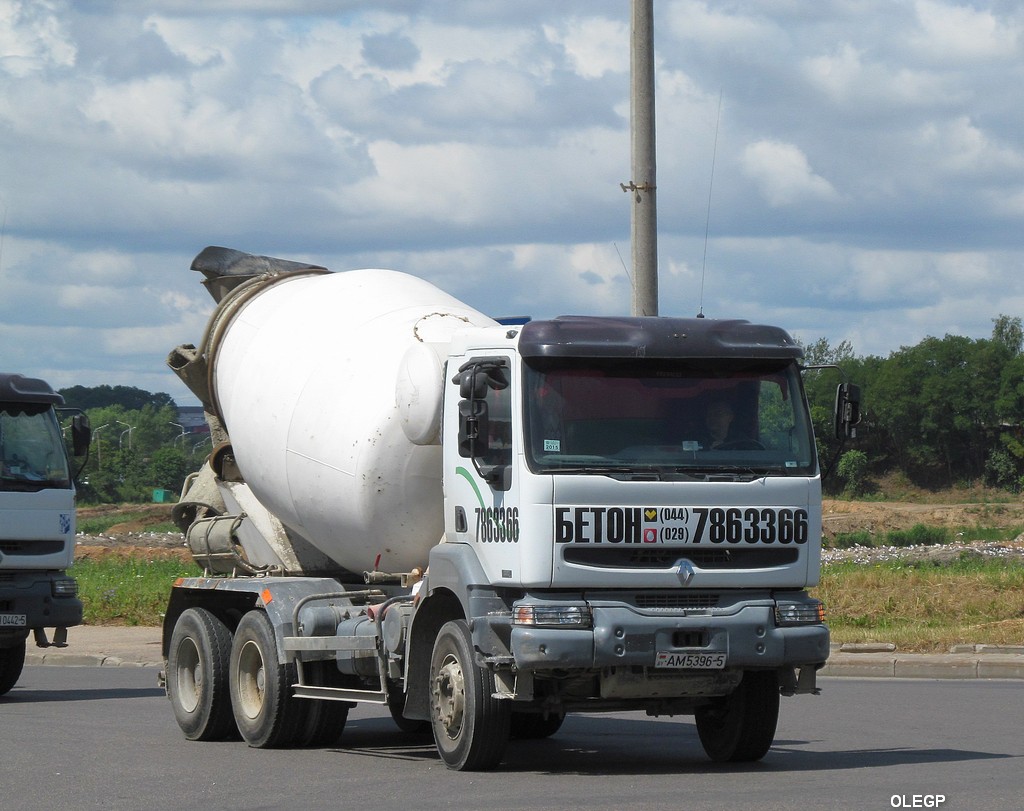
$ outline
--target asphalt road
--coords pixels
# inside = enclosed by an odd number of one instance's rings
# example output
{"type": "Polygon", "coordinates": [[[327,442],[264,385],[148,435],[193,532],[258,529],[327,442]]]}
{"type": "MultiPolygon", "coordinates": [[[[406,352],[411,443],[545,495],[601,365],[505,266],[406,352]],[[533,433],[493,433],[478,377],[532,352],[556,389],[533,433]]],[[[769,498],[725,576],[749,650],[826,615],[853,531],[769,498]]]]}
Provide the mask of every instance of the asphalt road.
{"type": "Polygon", "coordinates": [[[258,751],[239,742],[195,743],[183,739],[157,680],[157,668],[44,667],[28,666],[18,686],[0,701],[0,809],[289,809],[589,809],[745,810],[938,808],[977,811],[1017,811],[1024,797],[1024,685],[1019,681],[825,678],[822,696],[784,699],[776,744],[761,763],[739,767],[716,766],[704,758],[691,719],[650,719],[636,713],[570,717],[557,735],[547,741],[511,743],[504,765],[492,773],[454,773],[442,766],[430,739],[405,736],[378,709],[354,709],[339,746],[312,750],[258,751]]]}

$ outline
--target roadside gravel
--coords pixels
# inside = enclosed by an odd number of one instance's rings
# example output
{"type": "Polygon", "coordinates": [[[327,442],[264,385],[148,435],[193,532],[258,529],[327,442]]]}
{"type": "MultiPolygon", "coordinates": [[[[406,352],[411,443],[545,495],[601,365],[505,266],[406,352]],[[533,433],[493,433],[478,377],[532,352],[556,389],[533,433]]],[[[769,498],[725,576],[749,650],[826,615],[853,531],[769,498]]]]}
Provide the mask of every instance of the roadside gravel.
{"type": "Polygon", "coordinates": [[[76,537],[76,545],[103,546],[134,546],[181,547],[185,545],[184,535],[180,533],[163,533],[142,531],[111,534],[97,534],[87,535],[80,532],[76,537]]]}
{"type": "Polygon", "coordinates": [[[920,562],[931,562],[937,564],[944,564],[966,559],[1001,559],[1024,563],[1024,534],[1011,541],[988,542],[978,541],[957,541],[942,545],[898,547],[892,546],[865,547],[859,546],[841,549],[823,549],[822,560],[824,565],[849,562],[866,565],[889,561],[920,562]]]}

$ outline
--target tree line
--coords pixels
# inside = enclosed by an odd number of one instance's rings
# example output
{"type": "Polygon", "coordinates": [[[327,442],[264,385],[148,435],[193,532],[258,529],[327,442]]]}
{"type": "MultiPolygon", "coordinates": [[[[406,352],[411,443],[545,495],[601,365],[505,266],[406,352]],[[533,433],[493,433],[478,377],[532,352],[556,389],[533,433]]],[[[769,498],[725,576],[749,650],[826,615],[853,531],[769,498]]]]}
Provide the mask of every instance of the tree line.
{"type": "Polygon", "coordinates": [[[863,420],[856,440],[840,450],[828,424],[838,373],[828,370],[806,372],[805,383],[825,466],[838,450],[842,453],[836,475],[825,483],[830,491],[845,489],[859,495],[872,477],[901,472],[909,481],[924,488],[937,489],[976,482],[1019,493],[1024,485],[1024,331],[1020,318],[1001,315],[994,319],[991,338],[973,339],[960,336],[927,337],[915,346],[902,347],[886,356],[857,357],[846,341],[833,348],[824,338],[805,346],[805,365],[834,364],[841,366],[848,379],[861,387],[863,420]]]}
{"type": "Polygon", "coordinates": [[[171,397],[165,393],[152,393],[133,387],[103,385],[96,387],[76,386],[59,390],[67,407],[80,409],[88,415],[93,435],[87,458],[72,461],[82,469],[78,477],[79,500],[85,504],[153,501],[156,491],[168,491],[174,495],[168,500],[176,500],[186,477],[199,468],[211,448],[209,434],[191,434],[180,424],[178,410],[171,397]]]}
{"type": "MultiPolygon", "coordinates": [[[[818,440],[822,469],[831,469],[823,484],[830,493],[865,494],[873,478],[899,472],[919,487],[938,489],[976,482],[1018,493],[1024,486],[1024,329],[1020,318],[1001,315],[994,319],[991,338],[973,339],[960,336],[928,337],[916,345],[898,349],[887,356],[857,356],[848,341],[832,346],[824,337],[804,346],[806,366],[836,366],[805,371],[805,386],[818,440]],[[834,437],[831,423],[836,385],[843,380],[858,384],[862,392],[862,420],[856,439],[842,446],[834,437]]],[[[89,457],[79,477],[83,503],[150,501],[158,488],[178,494],[187,475],[197,469],[211,449],[208,435],[185,433],[170,395],[121,386],[75,387],[60,390],[68,405],[87,412],[94,430],[89,457]]]]}

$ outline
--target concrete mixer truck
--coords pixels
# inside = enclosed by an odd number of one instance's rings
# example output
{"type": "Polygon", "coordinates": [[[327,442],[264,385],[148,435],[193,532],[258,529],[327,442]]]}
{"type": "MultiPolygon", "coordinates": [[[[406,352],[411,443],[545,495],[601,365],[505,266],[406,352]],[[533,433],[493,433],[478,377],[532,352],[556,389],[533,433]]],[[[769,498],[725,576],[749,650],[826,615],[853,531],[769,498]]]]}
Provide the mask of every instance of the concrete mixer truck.
{"type": "MultiPolygon", "coordinates": [[[[773,743],[781,696],[817,693],[816,675],[830,652],[822,604],[807,594],[820,574],[821,479],[801,377],[801,348],[782,329],[736,320],[580,316],[501,323],[408,274],[374,269],[339,271],[209,247],[192,263],[217,303],[200,344],[175,348],[167,362],[204,404],[215,447],[201,470],[188,479],[174,514],[204,575],[179,579],[172,589],[163,627],[164,681],[176,720],[188,739],[210,740],[239,734],[253,748],[322,744],[336,741],[355,702],[385,706],[403,731],[431,731],[441,759],[452,770],[484,770],[499,765],[509,740],[552,736],[569,713],[637,709],[651,715],[694,715],[702,747],[716,761],[757,761],[773,743]]],[[[858,419],[857,388],[844,384],[836,395],[836,430],[848,434],[858,419]]]]}

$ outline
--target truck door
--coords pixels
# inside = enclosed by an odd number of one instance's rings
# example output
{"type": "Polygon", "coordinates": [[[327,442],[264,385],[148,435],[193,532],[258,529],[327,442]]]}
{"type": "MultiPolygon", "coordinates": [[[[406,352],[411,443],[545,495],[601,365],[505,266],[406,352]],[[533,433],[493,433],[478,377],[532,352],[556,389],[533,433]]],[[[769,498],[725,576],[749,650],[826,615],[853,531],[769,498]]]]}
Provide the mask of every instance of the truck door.
{"type": "Polygon", "coordinates": [[[521,433],[518,429],[519,410],[513,406],[518,400],[518,383],[511,355],[490,354],[467,359],[449,379],[449,397],[457,400],[457,408],[449,411],[453,418],[446,427],[446,446],[450,437],[457,438],[456,452],[446,451],[447,502],[446,519],[450,539],[475,545],[478,557],[491,582],[516,583],[521,577],[519,560],[520,514],[520,475],[515,462],[520,456],[521,433]]]}

